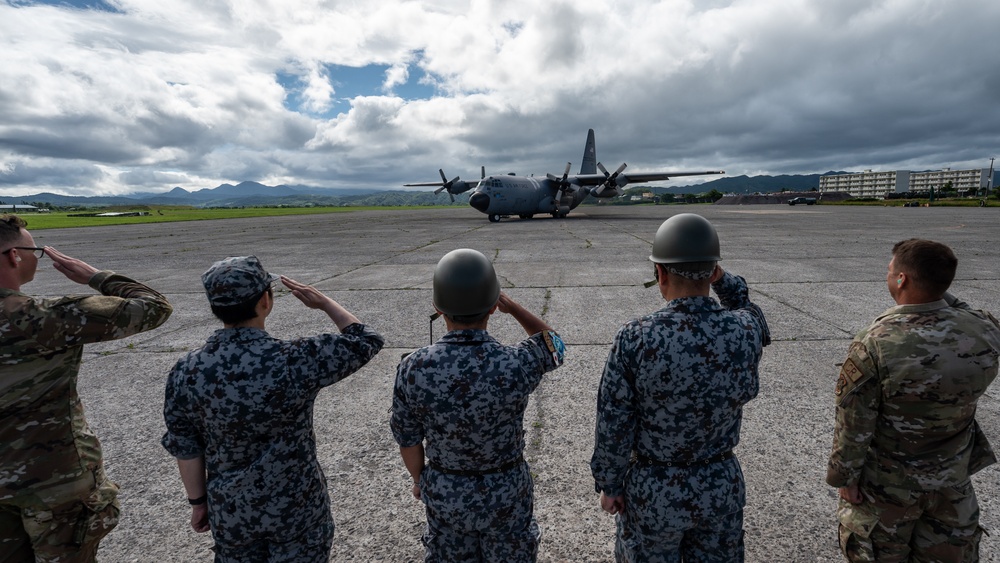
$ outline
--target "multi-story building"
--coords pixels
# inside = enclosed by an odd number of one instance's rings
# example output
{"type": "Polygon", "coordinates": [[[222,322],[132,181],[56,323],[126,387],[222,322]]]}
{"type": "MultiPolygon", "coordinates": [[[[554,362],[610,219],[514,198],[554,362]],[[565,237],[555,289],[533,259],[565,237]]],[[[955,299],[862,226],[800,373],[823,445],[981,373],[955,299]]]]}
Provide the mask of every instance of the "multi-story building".
{"type": "Polygon", "coordinates": [[[883,198],[889,193],[912,192],[928,192],[933,188],[936,192],[950,187],[961,195],[969,193],[973,194],[986,185],[988,173],[986,169],[952,170],[947,168],[939,171],[913,172],[903,170],[878,172],[867,170],[861,173],[851,173],[820,176],[819,192],[847,192],[854,197],[883,198]]]}
{"type": "Polygon", "coordinates": [[[908,190],[910,175],[909,171],[883,171],[875,172],[871,170],[866,170],[861,173],[852,173],[820,176],[819,192],[848,192],[852,197],[882,198],[890,192],[904,192],[908,190]]]}
{"type": "Polygon", "coordinates": [[[969,192],[973,194],[986,185],[988,169],[959,170],[955,171],[947,168],[939,171],[919,172],[911,173],[909,192],[929,192],[932,187],[936,192],[950,185],[951,189],[963,195],[969,192]]]}

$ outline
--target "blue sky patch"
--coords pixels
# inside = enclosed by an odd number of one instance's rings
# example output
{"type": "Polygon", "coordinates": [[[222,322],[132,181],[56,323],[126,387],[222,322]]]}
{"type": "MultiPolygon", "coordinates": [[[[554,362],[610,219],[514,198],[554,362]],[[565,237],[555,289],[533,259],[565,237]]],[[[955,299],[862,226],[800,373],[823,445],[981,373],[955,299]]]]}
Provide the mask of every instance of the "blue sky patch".
{"type": "MultiPolygon", "coordinates": [[[[350,106],[350,100],[359,96],[373,96],[394,95],[407,100],[429,99],[435,95],[437,89],[432,85],[423,82],[428,75],[418,66],[411,64],[408,68],[409,73],[406,84],[396,84],[389,92],[383,89],[386,79],[386,72],[391,66],[382,64],[372,64],[361,67],[328,64],[323,66],[324,73],[334,89],[334,100],[329,110],[319,117],[330,117],[348,110],[350,106]]],[[[305,102],[302,93],[307,85],[298,74],[279,72],[275,78],[288,94],[284,105],[289,109],[300,113],[313,114],[302,106],[305,102]]]]}
{"type": "Polygon", "coordinates": [[[116,7],[102,0],[34,0],[21,2],[17,1],[12,3],[16,5],[48,5],[58,7],[67,7],[86,10],[91,10],[102,11],[112,13],[124,13],[116,7]]]}

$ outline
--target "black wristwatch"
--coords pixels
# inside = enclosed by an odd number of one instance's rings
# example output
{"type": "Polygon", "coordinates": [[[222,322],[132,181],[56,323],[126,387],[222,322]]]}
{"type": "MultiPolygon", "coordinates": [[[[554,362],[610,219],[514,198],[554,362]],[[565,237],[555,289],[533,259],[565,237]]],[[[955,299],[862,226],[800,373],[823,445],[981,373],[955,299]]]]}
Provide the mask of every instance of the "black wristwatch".
{"type": "Polygon", "coordinates": [[[189,504],[193,506],[205,504],[207,501],[207,494],[206,494],[194,499],[188,498],[189,504]]]}

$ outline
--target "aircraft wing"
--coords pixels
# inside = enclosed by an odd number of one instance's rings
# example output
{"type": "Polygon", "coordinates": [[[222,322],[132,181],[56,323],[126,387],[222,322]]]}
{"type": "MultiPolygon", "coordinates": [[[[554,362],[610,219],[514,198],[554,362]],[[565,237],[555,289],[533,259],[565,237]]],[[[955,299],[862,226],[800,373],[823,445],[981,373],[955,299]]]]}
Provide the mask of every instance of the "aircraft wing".
{"type": "Polygon", "coordinates": [[[703,175],[707,175],[724,174],[724,171],[702,171],[698,172],[674,172],[622,173],[619,177],[618,184],[623,186],[628,183],[639,183],[666,180],[677,177],[703,175]]]}
{"type": "MultiPolygon", "coordinates": [[[[677,177],[701,175],[707,175],[724,174],[724,171],[703,171],[693,172],[688,171],[684,172],[673,172],[621,173],[614,179],[617,186],[624,186],[630,183],[639,183],[666,180],[677,177]]],[[[608,176],[601,174],[580,174],[572,176],[574,183],[583,186],[594,186],[602,184],[608,180],[608,176]]]]}

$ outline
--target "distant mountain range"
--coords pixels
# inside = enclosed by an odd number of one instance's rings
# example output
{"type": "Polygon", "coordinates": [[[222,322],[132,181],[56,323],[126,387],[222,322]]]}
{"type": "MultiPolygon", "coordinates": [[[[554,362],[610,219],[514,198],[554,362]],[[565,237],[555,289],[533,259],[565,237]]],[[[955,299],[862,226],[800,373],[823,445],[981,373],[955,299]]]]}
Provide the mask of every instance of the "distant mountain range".
{"type": "Polygon", "coordinates": [[[661,193],[665,192],[677,194],[690,193],[703,193],[713,190],[723,193],[768,193],[784,191],[807,191],[819,188],[819,178],[823,175],[843,173],[830,171],[824,174],[799,175],[757,176],[748,176],[744,175],[729,177],[724,177],[697,185],[689,186],[660,186],[652,187],[654,191],[661,193]]]}
{"type": "MultiPolygon", "coordinates": [[[[0,203],[13,204],[24,203],[35,204],[42,203],[59,207],[81,207],[183,205],[199,207],[302,206],[323,206],[452,205],[447,193],[434,194],[432,190],[418,191],[326,188],[298,185],[267,186],[258,182],[246,181],[236,185],[223,184],[216,187],[190,191],[177,186],[168,192],[154,193],[137,193],[119,196],[67,196],[45,192],[26,196],[0,196],[0,203]]],[[[784,191],[807,191],[818,188],[820,175],[843,173],[830,171],[825,174],[797,175],[724,177],[697,185],[677,186],[641,186],[656,193],[693,194],[705,193],[714,189],[724,194],[770,193],[784,191]]],[[[465,206],[466,199],[460,195],[454,203],[465,206]]]]}
{"type": "MultiPolygon", "coordinates": [[[[287,185],[269,186],[254,181],[245,181],[236,185],[223,184],[216,187],[190,191],[177,187],[167,192],[152,193],[144,192],[118,196],[68,196],[46,192],[24,196],[0,196],[3,203],[44,203],[61,207],[79,206],[184,205],[199,207],[229,207],[275,205],[285,204],[290,205],[340,205],[343,201],[369,195],[385,193],[381,190],[324,188],[298,185],[292,186],[287,185]]],[[[450,201],[445,193],[444,201],[450,201]]]]}

